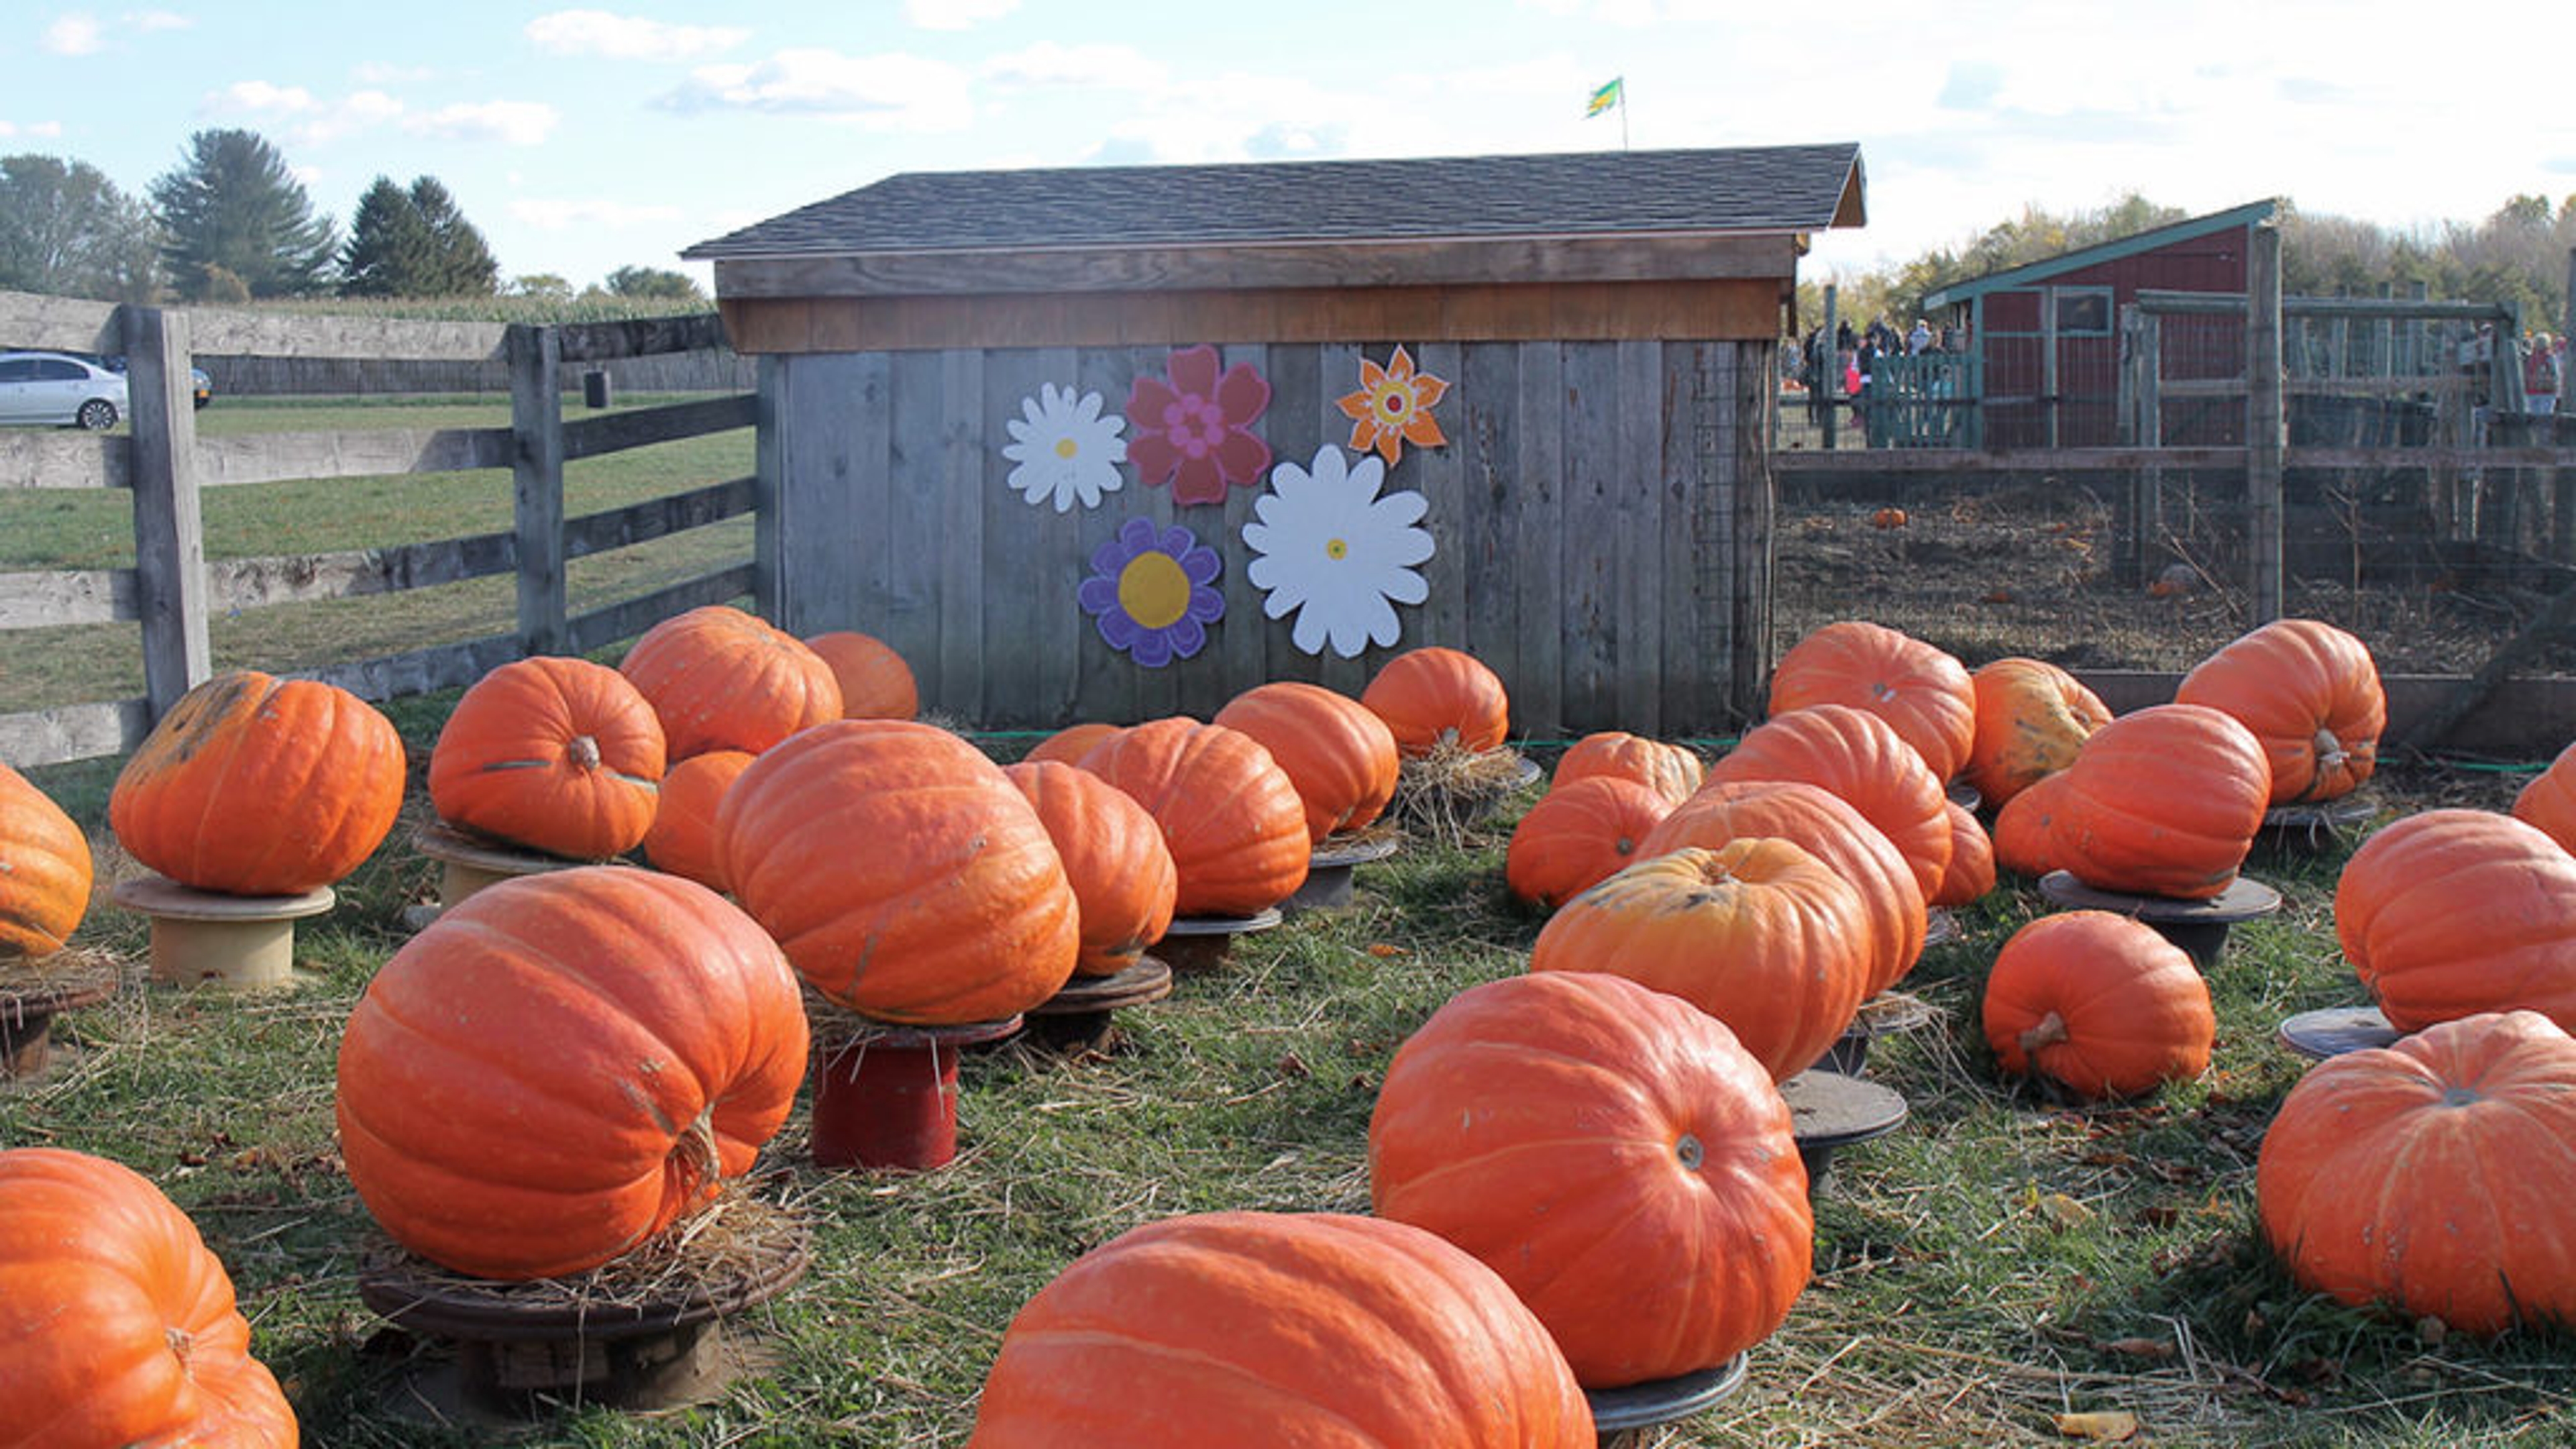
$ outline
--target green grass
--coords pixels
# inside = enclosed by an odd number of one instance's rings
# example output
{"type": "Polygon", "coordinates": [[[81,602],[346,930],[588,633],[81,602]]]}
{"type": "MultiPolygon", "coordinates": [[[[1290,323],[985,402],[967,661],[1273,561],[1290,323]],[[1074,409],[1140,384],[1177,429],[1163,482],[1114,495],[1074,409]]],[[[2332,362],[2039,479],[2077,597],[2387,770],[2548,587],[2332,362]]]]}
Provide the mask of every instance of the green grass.
{"type": "MultiPolygon", "coordinates": [[[[376,1232],[335,1157],[331,1101],[337,1036],[371,972],[406,939],[400,912],[434,887],[403,827],[298,940],[309,984],[285,996],[243,1000],[141,986],[64,1023],[77,1053],[45,1081],[0,1091],[0,1144],[47,1143],[105,1154],[147,1173],[189,1211],[234,1274],[261,1354],[287,1382],[311,1443],[337,1445],[961,1445],[971,1428],[974,1396],[1013,1311],[1073,1257],[1129,1227],[1170,1214],[1228,1208],[1366,1210],[1365,1124],[1389,1055],[1446,998],[1468,984],[1520,971],[1539,921],[1509,904],[1499,878],[1506,817],[1456,848],[1419,843],[1361,871],[1355,904],[1243,939],[1223,967],[1183,977],[1170,1000],[1121,1014],[1119,1047],[1105,1059],[1067,1060],[1017,1043],[968,1053],[961,1078],[958,1161],[931,1175],[816,1170],[803,1105],[766,1156],[758,1190],[811,1222],[813,1264],[801,1283],[735,1324],[767,1365],[710,1407],[659,1417],[569,1409],[519,1431],[444,1431],[387,1410],[425,1354],[358,1303],[354,1275],[376,1232]]],[[[2208,1076],[2143,1103],[2076,1111],[1998,1081],[1974,1024],[1983,975],[2002,939],[2044,905],[2013,884],[1963,914],[1964,940],[1932,951],[1904,985],[1943,1013],[1935,1027],[1880,1042],[1870,1071],[1911,1103],[1904,1129],[1840,1154],[1819,1201],[1814,1280],[1782,1331],[1756,1350],[1750,1384],[1713,1412],[1644,1437],[1656,1446],[2046,1444],[2061,1409],[2127,1409],[2157,1444],[2298,1446],[2556,1444],[2576,1371],[2566,1339],[2542,1333],[2468,1342],[2309,1299],[2276,1266],[2253,1231],[2252,1170],[2264,1123],[2300,1068],[2271,1038],[2286,1011],[2360,997],[2330,942],[2330,887],[2346,845],[2314,855],[2260,850],[2249,869],[2286,893],[2283,916],[2238,930],[2213,974],[2222,1038],[2208,1076]]],[[[2499,778],[2415,775],[2377,784],[2392,803],[2502,795],[2499,778]]],[[[80,938],[142,972],[143,927],[103,900],[80,938]]],[[[96,823],[102,769],[41,771],[42,782],[96,823]]],[[[434,740],[446,699],[407,701],[395,713],[416,753],[434,740]]],[[[102,879],[126,869],[101,830],[102,879]]]]}
{"type": "MultiPolygon", "coordinates": [[[[236,559],[360,549],[506,531],[512,527],[513,483],[507,469],[238,485],[204,490],[202,505],[208,559],[236,559]]],[[[516,583],[506,574],[396,594],[276,606],[209,619],[214,665],[282,671],[364,659],[513,630],[516,583]]],[[[139,625],[116,624],[0,632],[0,714],[133,696],[143,691],[139,625]]],[[[0,571],[131,568],[134,550],[130,497],[122,490],[0,490],[0,571]]],[[[576,517],[751,473],[754,435],[743,429],[568,464],[565,513],[576,517]]],[[[222,400],[197,416],[201,436],[380,428],[417,429],[507,427],[508,401],[430,398],[395,401],[222,400]]],[[[570,609],[577,613],[746,559],[751,549],[748,516],[575,561],[568,568],[570,609]]],[[[672,399],[637,395],[620,405],[647,406],[672,399]]]]}

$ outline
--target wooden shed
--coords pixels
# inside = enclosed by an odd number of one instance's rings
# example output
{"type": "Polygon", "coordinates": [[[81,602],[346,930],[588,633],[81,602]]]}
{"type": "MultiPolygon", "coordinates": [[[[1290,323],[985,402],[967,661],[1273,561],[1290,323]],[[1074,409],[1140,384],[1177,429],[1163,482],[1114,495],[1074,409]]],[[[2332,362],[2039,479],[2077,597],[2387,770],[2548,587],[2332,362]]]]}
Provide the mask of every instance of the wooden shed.
{"type": "Polygon", "coordinates": [[[1749,717],[1770,662],[1768,606],[1773,488],[1766,450],[1797,261],[1814,231],[1864,221],[1858,147],[1832,146],[899,175],[688,249],[714,265],[719,306],[735,349],[762,359],[763,595],[791,632],[857,629],[886,640],[913,665],[927,710],[990,728],[1211,713],[1243,688],[1301,678],[1356,693],[1389,653],[1431,643],[1470,650],[1504,677],[1523,738],[1616,727],[1671,736],[1731,728],[1749,717]],[[1297,551],[1328,496],[1356,508],[1358,533],[1297,551]],[[1113,471],[1073,472],[1123,448],[1113,471]]]}
{"type": "MultiPolygon", "coordinates": [[[[2278,205],[2266,200],[2180,221],[1942,288],[1926,296],[1925,308],[1967,332],[1975,358],[1968,392],[1981,403],[1960,442],[1991,448],[2089,447],[2117,444],[2121,313],[2144,289],[2241,295],[2246,291],[2250,228],[2272,221],[2278,205]]],[[[2216,314],[2173,319],[2164,342],[2166,380],[2240,377],[2244,367],[2242,319],[2216,314]]],[[[2218,446],[2243,442],[2242,408],[2216,407],[2168,422],[2164,443],[2218,446]]]]}

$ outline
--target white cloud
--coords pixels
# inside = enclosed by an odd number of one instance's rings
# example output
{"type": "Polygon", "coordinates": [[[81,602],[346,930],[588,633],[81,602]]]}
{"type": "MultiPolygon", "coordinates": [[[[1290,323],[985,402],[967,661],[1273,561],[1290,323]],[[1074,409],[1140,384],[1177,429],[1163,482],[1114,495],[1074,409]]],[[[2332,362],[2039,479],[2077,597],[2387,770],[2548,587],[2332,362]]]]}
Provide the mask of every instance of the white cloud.
{"type": "Polygon", "coordinates": [[[97,53],[103,46],[101,28],[96,18],[87,14],[75,12],[61,16],[48,26],[43,36],[43,46],[50,53],[66,56],[83,56],[97,53]]]}
{"type": "Polygon", "coordinates": [[[300,86],[280,86],[262,80],[236,82],[210,95],[205,104],[206,110],[245,111],[256,115],[291,116],[312,112],[319,105],[312,93],[300,86]]]}
{"type": "Polygon", "coordinates": [[[877,130],[917,132],[963,130],[972,120],[966,74],[947,63],[901,54],[854,56],[820,49],[789,49],[754,64],[707,66],[694,72],[690,81],[656,101],[664,108],[683,112],[737,110],[776,115],[805,115],[855,121],[877,130]]]}
{"type": "Polygon", "coordinates": [[[561,231],[575,228],[616,230],[679,220],[683,209],[669,205],[634,204],[616,201],[561,198],[522,198],[510,202],[508,212],[516,220],[540,231],[561,231]]]}
{"type": "Polygon", "coordinates": [[[48,138],[59,137],[63,132],[63,125],[58,121],[47,121],[22,124],[0,120],[0,139],[9,139],[23,136],[48,138]]]}
{"type": "Polygon", "coordinates": [[[193,28],[193,22],[189,17],[168,11],[149,10],[130,13],[120,18],[120,25],[144,33],[193,28]]]}
{"type": "Polygon", "coordinates": [[[1162,83],[1168,71],[1160,62],[1131,47],[1113,44],[1063,45],[1053,41],[1046,41],[992,58],[981,66],[983,76],[1004,84],[1032,86],[1049,85],[1094,86],[1147,90],[1162,83]]]}
{"type": "Polygon", "coordinates": [[[723,52],[742,42],[750,34],[745,28],[677,25],[644,18],[588,9],[553,12],[529,22],[524,33],[541,50],[564,55],[600,55],[618,59],[677,61],[723,52]]]}
{"type": "Polygon", "coordinates": [[[907,19],[918,28],[936,30],[961,30],[1008,15],[1018,8],[1019,0],[904,0],[907,19]]]}
{"type": "Polygon", "coordinates": [[[555,108],[542,102],[492,101],[454,104],[404,120],[403,127],[411,133],[449,139],[476,141],[497,141],[505,144],[527,146],[542,144],[561,118],[555,108]]]}

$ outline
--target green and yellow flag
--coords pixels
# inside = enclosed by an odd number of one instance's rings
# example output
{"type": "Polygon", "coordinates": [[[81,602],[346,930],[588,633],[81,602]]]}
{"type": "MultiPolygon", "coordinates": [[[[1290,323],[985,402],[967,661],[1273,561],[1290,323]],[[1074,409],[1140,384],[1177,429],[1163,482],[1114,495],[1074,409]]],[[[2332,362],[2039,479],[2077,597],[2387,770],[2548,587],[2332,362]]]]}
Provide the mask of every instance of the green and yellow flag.
{"type": "Polygon", "coordinates": [[[1614,79],[1595,90],[1590,96],[1585,113],[1586,118],[1592,117],[1621,104],[1623,99],[1623,77],[1614,79]]]}

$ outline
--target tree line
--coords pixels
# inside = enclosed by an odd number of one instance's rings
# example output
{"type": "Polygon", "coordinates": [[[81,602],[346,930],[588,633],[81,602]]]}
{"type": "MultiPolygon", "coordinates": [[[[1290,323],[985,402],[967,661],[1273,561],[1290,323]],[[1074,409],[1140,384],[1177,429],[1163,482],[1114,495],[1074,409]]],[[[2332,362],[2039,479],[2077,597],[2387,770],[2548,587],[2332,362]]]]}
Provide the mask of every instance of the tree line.
{"type": "MultiPolygon", "coordinates": [[[[193,133],[176,165],[151,181],[144,200],[129,196],[88,162],[38,154],[0,156],[0,289],[123,302],[185,301],[216,304],[335,295],[371,298],[440,298],[524,295],[569,301],[574,291],[562,277],[546,274],[517,277],[504,288],[498,261],[443,182],[426,174],[403,186],[380,174],[360,197],[346,234],[314,205],[276,147],[252,130],[214,129],[193,133]]],[[[614,296],[705,304],[695,280],[678,271],[628,265],[609,274],[602,289],[614,296]]]]}

